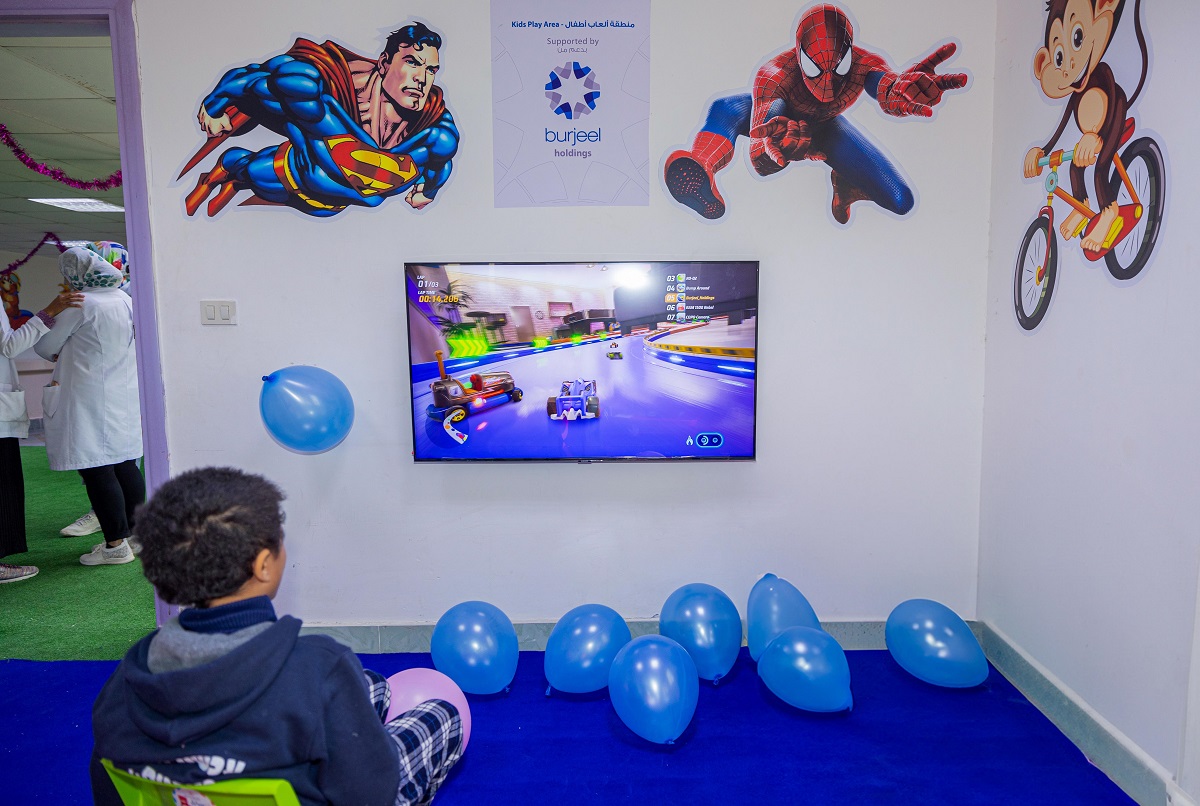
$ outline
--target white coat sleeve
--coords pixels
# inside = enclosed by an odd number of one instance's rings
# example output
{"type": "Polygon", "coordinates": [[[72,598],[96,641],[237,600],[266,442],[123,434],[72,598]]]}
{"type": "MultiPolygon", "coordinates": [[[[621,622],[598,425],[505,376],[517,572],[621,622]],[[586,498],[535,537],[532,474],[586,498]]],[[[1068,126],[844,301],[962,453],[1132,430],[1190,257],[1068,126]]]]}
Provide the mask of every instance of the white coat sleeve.
{"type": "Polygon", "coordinates": [[[26,321],[21,327],[14,331],[11,327],[7,316],[0,311],[0,354],[7,358],[12,358],[33,346],[49,329],[41,319],[35,316],[26,321]]]}
{"type": "Polygon", "coordinates": [[[35,346],[36,353],[45,359],[53,361],[55,356],[59,354],[65,342],[79,327],[82,322],[83,313],[81,308],[68,308],[55,318],[55,325],[44,335],[40,339],[35,346]]]}

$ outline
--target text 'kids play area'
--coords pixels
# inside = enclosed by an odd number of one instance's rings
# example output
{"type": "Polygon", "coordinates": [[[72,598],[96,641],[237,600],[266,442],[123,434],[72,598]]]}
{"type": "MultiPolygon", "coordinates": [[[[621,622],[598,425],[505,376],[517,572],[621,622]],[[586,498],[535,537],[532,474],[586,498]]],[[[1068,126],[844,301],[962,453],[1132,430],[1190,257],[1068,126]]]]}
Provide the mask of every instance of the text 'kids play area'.
{"type": "Polygon", "coordinates": [[[466,0],[444,3],[127,0],[0,0],[0,682],[0,802],[16,804],[1029,804],[1200,805],[1200,374],[1200,272],[1188,222],[1200,214],[1187,183],[1200,175],[1186,82],[1200,6],[1190,0],[951,0],[717,3],[710,0],[466,0]]]}

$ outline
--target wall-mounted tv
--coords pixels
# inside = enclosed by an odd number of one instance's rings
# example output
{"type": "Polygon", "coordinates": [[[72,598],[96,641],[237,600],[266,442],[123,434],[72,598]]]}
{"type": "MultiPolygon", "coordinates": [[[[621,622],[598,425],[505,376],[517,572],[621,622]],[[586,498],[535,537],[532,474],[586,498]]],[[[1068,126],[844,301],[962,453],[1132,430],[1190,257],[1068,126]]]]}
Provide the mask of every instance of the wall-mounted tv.
{"type": "Polygon", "coordinates": [[[752,261],[537,263],[405,263],[405,282],[415,461],[478,461],[746,460],[754,458],[759,263],[752,261]]]}

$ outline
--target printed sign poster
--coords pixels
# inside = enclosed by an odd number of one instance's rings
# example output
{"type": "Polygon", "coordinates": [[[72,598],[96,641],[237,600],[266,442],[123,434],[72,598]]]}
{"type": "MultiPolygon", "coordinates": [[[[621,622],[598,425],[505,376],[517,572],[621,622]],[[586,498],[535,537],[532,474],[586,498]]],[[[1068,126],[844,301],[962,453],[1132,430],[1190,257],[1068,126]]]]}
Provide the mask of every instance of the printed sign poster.
{"type": "Polygon", "coordinates": [[[616,0],[568,4],[543,0],[492,0],[494,173],[496,207],[598,206],[647,206],[649,201],[650,0],[616,0]]]}

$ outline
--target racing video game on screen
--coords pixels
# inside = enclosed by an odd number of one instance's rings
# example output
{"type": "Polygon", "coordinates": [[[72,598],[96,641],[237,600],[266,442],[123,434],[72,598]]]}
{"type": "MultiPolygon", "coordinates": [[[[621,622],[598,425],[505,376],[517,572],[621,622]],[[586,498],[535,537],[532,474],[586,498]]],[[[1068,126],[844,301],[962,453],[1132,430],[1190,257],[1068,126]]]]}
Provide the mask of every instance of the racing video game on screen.
{"type": "Polygon", "coordinates": [[[755,452],[755,399],[758,262],[713,262],[589,263],[409,263],[405,267],[415,460],[420,461],[463,460],[559,460],[752,459],[755,452]]]}

